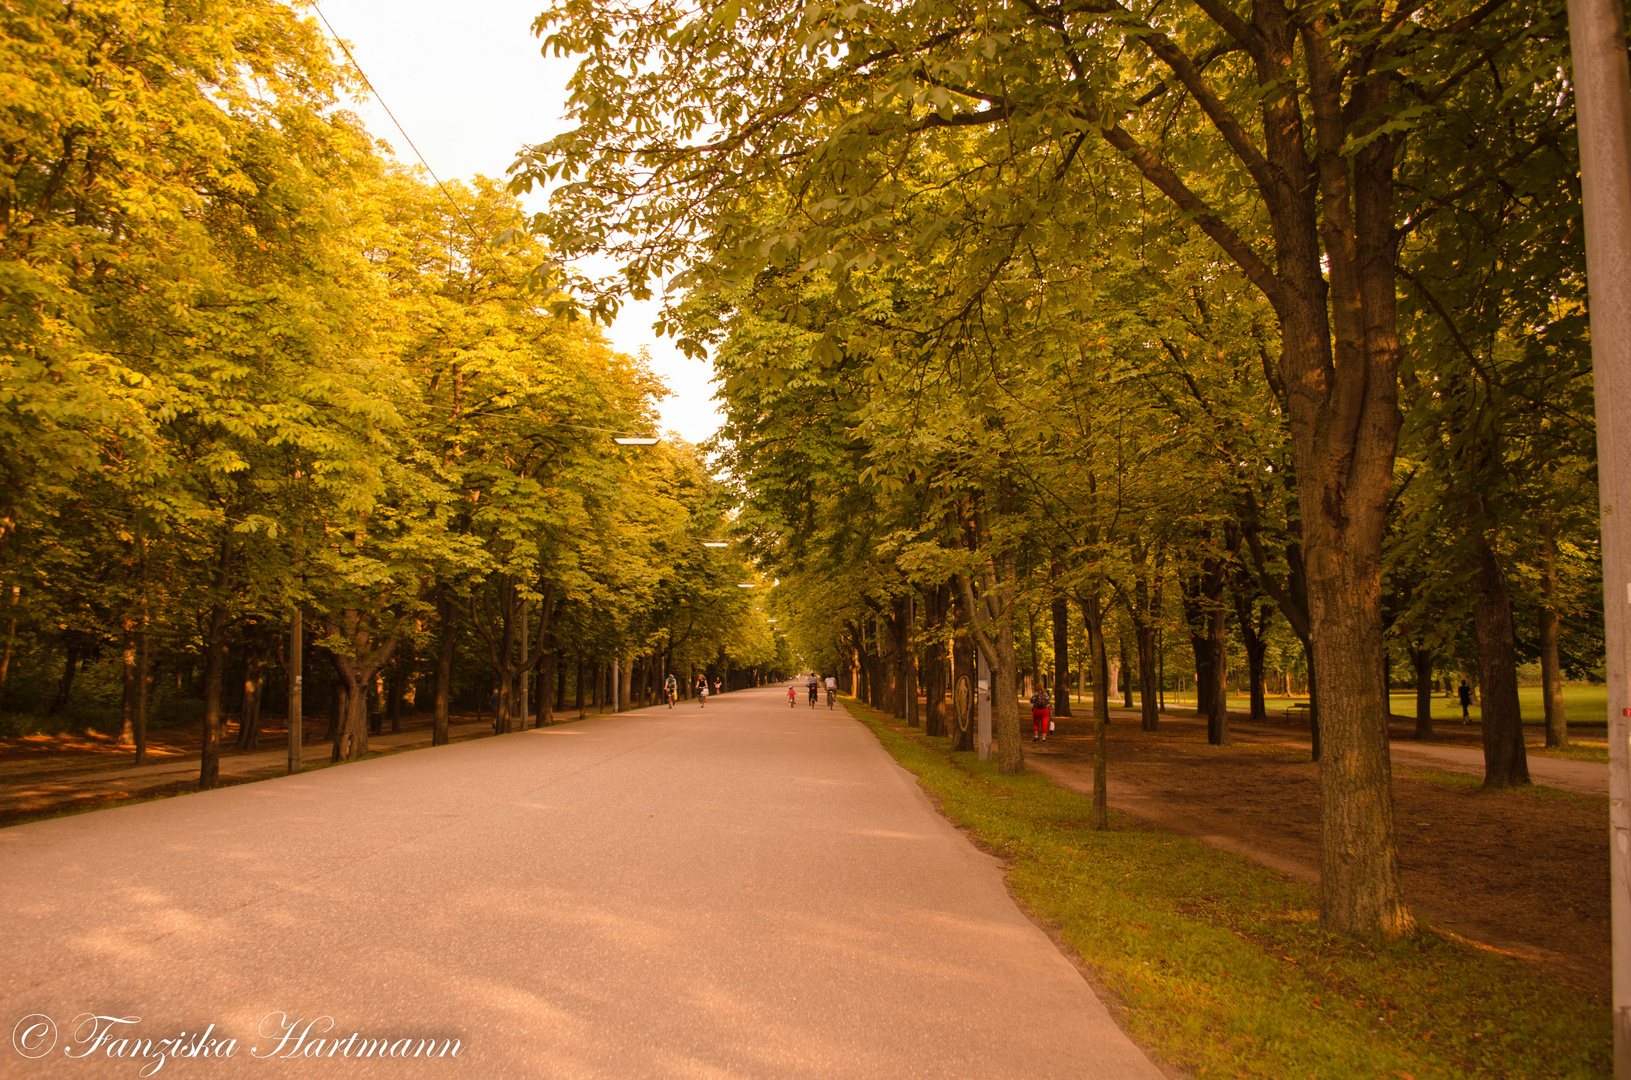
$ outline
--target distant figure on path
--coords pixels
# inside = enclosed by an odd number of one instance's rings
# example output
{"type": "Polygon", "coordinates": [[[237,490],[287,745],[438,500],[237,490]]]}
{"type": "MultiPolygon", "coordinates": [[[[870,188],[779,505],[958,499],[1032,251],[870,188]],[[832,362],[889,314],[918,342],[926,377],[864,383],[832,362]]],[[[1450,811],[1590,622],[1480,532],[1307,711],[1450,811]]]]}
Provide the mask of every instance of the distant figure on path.
{"type": "Polygon", "coordinates": [[[672,709],[677,699],[677,680],[671,672],[667,677],[664,684],[666,700],[669,708],[672,709]]]}
{"type": "Polygon", "coordinates": [[[808,676],[807,689],[809,706],[813,709],[815,707],[818,697],[819,680],[816,674],[812,673],[808,676]]]}
{"type": "Polygon", "coordinates": [[[1472,696],[1471,689],[1467,681],[1463,678],[1458,689],[1458,696],[1463,712],[1463,719],[1466,720],[1470,718],[1469,712],[1472,696]]]}
{"type": "Polygon", "coordinates": [[[722,692],[722,677],[716,676],[713,683],[713,692],[716,697],[722,692]]]}
{"type": "Polygon", "coordinates": [[[698,693],[700,707],[705,707],[709,689],[707,679],[705,674],[699,674],[695,688],[698,693]]]}
{"type": "Polygon", "coordinates": [[[797,696],[796,683],[790,682],[788,687],[787,694],[790,708],[795,707],[797,696]]]}
{"type": "Polygon", "coordinates": [[[1046,690],[1039,688],[1032,696],[1030,700],[1032,708],[1033,728],[1033,742],[1046,741],[1050,719],[1050,699],[1046,690]]]}

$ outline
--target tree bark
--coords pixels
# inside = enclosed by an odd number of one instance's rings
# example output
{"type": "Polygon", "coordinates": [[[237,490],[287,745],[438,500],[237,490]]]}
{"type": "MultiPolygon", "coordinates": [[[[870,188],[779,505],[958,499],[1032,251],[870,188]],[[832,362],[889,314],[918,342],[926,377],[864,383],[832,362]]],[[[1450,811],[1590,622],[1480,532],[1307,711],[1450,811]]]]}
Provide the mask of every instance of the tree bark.
{"type": "Polygon", "coordinates": [[[1268,644],[1266,634],[1271,609],[1257,601],[1258,594],[1254,596],[1255,590],[1249,592],[1239,577],[1233,590],[1235,609],[1248,662],[1251,721],[1260,723],[1266,720],[1265,679],[1264,661],[1268,644]]]}
{"type": "Polygon", "coordinates": [[[945,618],[949,595],[949,585],[943,584],[923,591],[926,644],[924,648],[923,675],[925,694],[924,729],[927,736],[938,737],[946,736],[945,697],[947,688],[946,669],[945,618]]]}
{"type": "Polygon", "coordinates": [[[68,703],[72,687],[81,657],[81,648],[76,634],[70,634],[64,642],[65,654],[65,664],[63,673],[59,680],[57,691],[47,712],[48,716],[60,715],[68,703]]]}
{"type": "Polygon", "coordinates": [[[1475,631],[1478,643],[1479,674],[1482,687],[1481,722],[1485,759],[1485,788],[1502,788],[1530,784],[1517,688],[1516,657],[1510,602],[1503,568],[1486,532],[1479,528],[1473,535],[1475,570],[1472,580],[1475,631]]]}
{"type": "Polygon", "coordinates": [[[1052,604],[1052,625],[1054,649],[1054,715],[1061,717],[1071,717],[1068,609],[1067,600],[1062,593],[1054,597],[1052,604]]]}
{"type": "Polygon", "coordinates": [[[1543,599],[1539,611],[1539,644],[1545,729],[1545,745],[1550,748],[1561,748],[1569,745],[1568,731],[1562,696],[1561,671],[1558,642],[1560,622],[1556,604],[1558,591],[1557,550],[1552,523],[1548,519],[1543,536],[1543,599]]]}
{"type": "Polygon", "coordinates": [[[243,751],[257,750],[261,724],[261,702],[264,685],[264,643],[252,640],[245,650],[245,674],[240,709],[240,718],[236,749],[243,751]]]}
{"type": "Polygon", "coordinates": [[[1432,680],[1433,654],[1430,649],[1413,644],[1408,649],[1414,671],[1416,693],[1415,738],[1420,741],[1430,740],[1434,736],[1431,712],[1432,706],[1432,680]]]}
{"type": "Polygon", "coordinates": [[[339,715],[331,758],[335,762],[354,760],[367,754],[369,746],[368,692],[380,668],[389,661],[399,644],[393,637],[379,643],[363,613],[356,609],[343,609],[326,619],[328,635],[345,642],[346,651],[330,653],[343,692],[337,708],[339,715]]]}
{"type": "Polygon", "coordinates": [[[432,746],[446,745],[449,740],[451,684],[457,639],[457,606],[448,586],[444,584],[438,588],[436,602],[438,618],[438,646],[435,679],[432,746]]]}
{"type": "Polygon", "coordinates": [[[219,778],[219,757],[227,641],[228,613],[224,605],[217,604],[212,607],[206,629],[205,638],[203,684],[203,728],[199,790],[208,790],[217,786],[219,778]]]}
{"type": "Polygon", "coordinates": [[[127,612],[123,618],[121,630],[122,687],[121,710],[121,726],[116,745],[125,747],[134,746],[135,709],[137,693],[137,633],[135,612],[127,612]]]}

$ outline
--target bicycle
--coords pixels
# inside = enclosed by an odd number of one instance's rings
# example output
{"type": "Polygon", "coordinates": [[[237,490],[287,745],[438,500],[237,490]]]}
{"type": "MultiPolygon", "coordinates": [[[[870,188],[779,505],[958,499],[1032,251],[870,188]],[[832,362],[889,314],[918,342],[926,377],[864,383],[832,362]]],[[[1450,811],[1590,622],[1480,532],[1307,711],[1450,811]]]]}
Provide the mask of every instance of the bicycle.
{"type": "Polygon", "coordinates": [[[826,700],[829,711],[834,708],[836,697],[836,691],[830,688],[826,689],[826,700]]]}

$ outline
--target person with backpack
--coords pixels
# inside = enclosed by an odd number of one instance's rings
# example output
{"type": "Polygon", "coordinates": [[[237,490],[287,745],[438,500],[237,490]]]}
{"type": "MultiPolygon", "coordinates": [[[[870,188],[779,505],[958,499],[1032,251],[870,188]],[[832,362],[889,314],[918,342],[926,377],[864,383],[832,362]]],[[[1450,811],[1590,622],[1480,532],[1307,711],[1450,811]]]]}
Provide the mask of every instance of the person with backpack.
{"type": "Polygon", "coordinates": [[[1046,741],[1050,723],[1050,699],[1046,690],[1039,688],[1031,697],[1033,728],[1033,742],[1046,741]]]}

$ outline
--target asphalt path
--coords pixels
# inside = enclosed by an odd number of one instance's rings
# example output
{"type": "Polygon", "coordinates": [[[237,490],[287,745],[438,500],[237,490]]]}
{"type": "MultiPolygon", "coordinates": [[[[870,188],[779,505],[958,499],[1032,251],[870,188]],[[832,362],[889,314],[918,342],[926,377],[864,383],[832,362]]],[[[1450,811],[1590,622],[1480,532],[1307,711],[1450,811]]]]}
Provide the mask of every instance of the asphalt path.
{"type": "Polygon", "coordinates": [[[323,771],[0,829],[0,1032],[0,1077],[348,1077],[454,1075],[480,1077],[1072,1077],[1155,1080],[1160,1074],[1116,1026],[1080,975],[1005,893],[999,864],[950,827],[866,729],[839,710],[787,708],[783,687],[664,707],[374,759],[323,771]],[[435,1059],[357,1056],[382,1046],[393,1054],[437,1052],[435,1059]]]}

